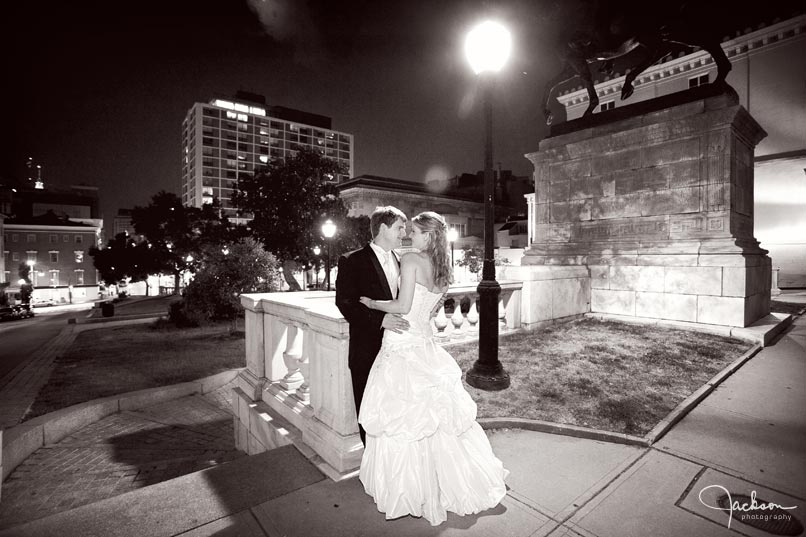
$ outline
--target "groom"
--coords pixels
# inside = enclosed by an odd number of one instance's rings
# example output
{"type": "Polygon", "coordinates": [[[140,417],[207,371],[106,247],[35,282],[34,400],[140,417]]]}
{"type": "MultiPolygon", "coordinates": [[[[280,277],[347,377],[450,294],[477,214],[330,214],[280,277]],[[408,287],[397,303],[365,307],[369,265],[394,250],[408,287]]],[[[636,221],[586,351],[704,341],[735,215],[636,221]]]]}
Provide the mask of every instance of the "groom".
{"type": "MultiPolygon", "coordinates": [[[[401,246],[401,241],[406,235],[406,215],[393,206],[377,207],[369,219],[373,240],[365,247],[342,255],[339,260],[336,284],[336,305],[350,325],[350,336],[348,362],[351,374],[357,417],[370,371],[381,345],[384,329],[399,333],[408,329],[408,322],[399,315],[369,309],[360,303],[359,298],[363,296],[378,300],[391,300],[397,297],[399,269],[399,261],[392,250],[401,246]]],[[[359,432],[362,443],[366,444],[366,433],[359,423],[359,432]]]]}

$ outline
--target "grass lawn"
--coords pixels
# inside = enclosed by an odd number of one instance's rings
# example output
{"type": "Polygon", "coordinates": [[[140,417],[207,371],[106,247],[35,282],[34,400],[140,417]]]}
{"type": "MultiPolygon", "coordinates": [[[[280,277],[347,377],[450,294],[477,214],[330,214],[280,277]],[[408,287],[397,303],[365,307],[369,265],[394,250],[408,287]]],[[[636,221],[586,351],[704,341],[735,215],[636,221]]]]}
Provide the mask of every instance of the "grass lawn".
{"type": "MultiPolygon", "coordinates": [[[[681,402],[751,347],[750,343],[719,336],[674,329],[586,319],[560,323],[543,330],[502,336],[499,340],[499,358],[511,378],[511,388],[497,392],[484,391],[465,385],[478,405],[479,418],[518,417],[587,427],[642,436],[648,432],[681,402]]],[[[466,373],[479,356],[476,342],[452,346],[447,349],[466,373]]]]}
{"type": "Polygon", "coordinates": [[[230,335],[230,322],[211,327],[182,329],[159,327],[150,324],[98,329],[82,332],[65,354],[56,359],[55,368],[48,382],[40,391],[26,419],[93,399],[144,389],[190,381],[231,369],[245,367],[245,340],[242,332],[230,335]]]}

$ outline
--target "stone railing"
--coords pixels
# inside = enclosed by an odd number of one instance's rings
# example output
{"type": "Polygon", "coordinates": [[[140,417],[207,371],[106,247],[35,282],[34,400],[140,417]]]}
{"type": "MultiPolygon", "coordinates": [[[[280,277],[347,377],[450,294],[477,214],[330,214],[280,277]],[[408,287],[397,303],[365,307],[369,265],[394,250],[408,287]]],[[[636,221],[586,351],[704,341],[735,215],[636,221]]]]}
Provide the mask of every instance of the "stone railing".
{"type": "MultiPolygon", "coordinates": [[[[245,309],[246,367],[239,376],[233,399],[236,445],[251,454],[293,443],[334,480],[352,475],[359,468],[363,447],[359,438],[348,363],[349,325],[335,306],[335,293],[308,292],[249,294],[240,296],[245,309]]],[[[447,297],[456,299],[457,308],[448,320],[443,307],[433,322],[437,339],[446,342],[471,338],[477,319],[475,305],[477,296],[475,284],[451,287],[447,297]],[[471,301],[470,311],[463,315],[457,305],[464,297],[471,301]]],[[[501,282],[502,292],[498,314],[502,331],[520,327],[520,282],[501,282]]]]}

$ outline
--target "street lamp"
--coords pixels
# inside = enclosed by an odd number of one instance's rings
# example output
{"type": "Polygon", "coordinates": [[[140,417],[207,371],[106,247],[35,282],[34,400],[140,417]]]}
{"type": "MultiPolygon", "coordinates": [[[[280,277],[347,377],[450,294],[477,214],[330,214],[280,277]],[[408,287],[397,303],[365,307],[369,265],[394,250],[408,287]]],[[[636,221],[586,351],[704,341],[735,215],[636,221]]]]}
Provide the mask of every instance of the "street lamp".
{"type": "Polygon", "coordinates": [[[451,248],[451,253],[452,269],[454,266],[454,243],[458,238],[458,231],[454,228],[449,228],[447,235],[447,239],[450,244],[451,248]]]}
{"type": "Polygon", "coordinates": [[[485,139],[484,194],[485,216],[484,239],[484,257],[481,281],[478,286],[480,311],[479,332],[479,357],[465,377],[469,385],[486,390],[501,390],[510,386],[510,378],[498,358],[498,304],[501,288],[495,278],[493,225],[494,221],[494,190],[492,166],[493,158],[492,129],[492,97],[494,74],[504,66],[510,51],[511,41],[509,31],[497,22],[485,21],[471,30],[466,37],[465,50],[467,58],[474,72],[481,77],[484,107],[485,139]]]}
{"type": "Polygon", "coordinates": [[[327,291],[331,291],[330,284],[330,243],[332,238],[335,234],[337,230],[337,226],[329,219],[322,225],[322,232],[327,241],[326,273],[327,291]]]}
{"type": "Polygon", "coordinates": [[[319,257],[321,253],[321,249],[318,245],[313,248],[313,252],[317,259],[316,258],[315,269],[315,288],[318,289],[318,281],[319,261],[319,257]]]}

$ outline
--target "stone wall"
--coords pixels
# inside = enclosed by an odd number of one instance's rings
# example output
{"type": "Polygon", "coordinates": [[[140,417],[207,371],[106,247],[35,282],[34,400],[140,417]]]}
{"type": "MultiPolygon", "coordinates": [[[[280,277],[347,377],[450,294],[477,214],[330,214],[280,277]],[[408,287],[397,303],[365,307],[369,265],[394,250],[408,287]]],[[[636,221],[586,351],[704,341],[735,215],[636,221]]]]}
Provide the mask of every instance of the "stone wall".
{"type": "MultiPolygon", "coordinates": [[[[769,313],[771,271],[769,258],[753,236],[753,148],[766,134],[740,105],[734,92],[716,93],[702,91],[619,109],[608,123],[597,117],[597,124],[576,130],[564,126],[564,133],[541,141],[539,151],[527,156],[535,165],[535,198],[532,213],[534,238],[522,261],[545,281],[571,267],[586,267],[589,278],[589,311],[732,326],[746,326],[769,313]]],[[[585,290],[569,302],[581,305],[585,290]]],[[[539,312],[541,305],[531,305],[530,309],[539,312]]]]}

